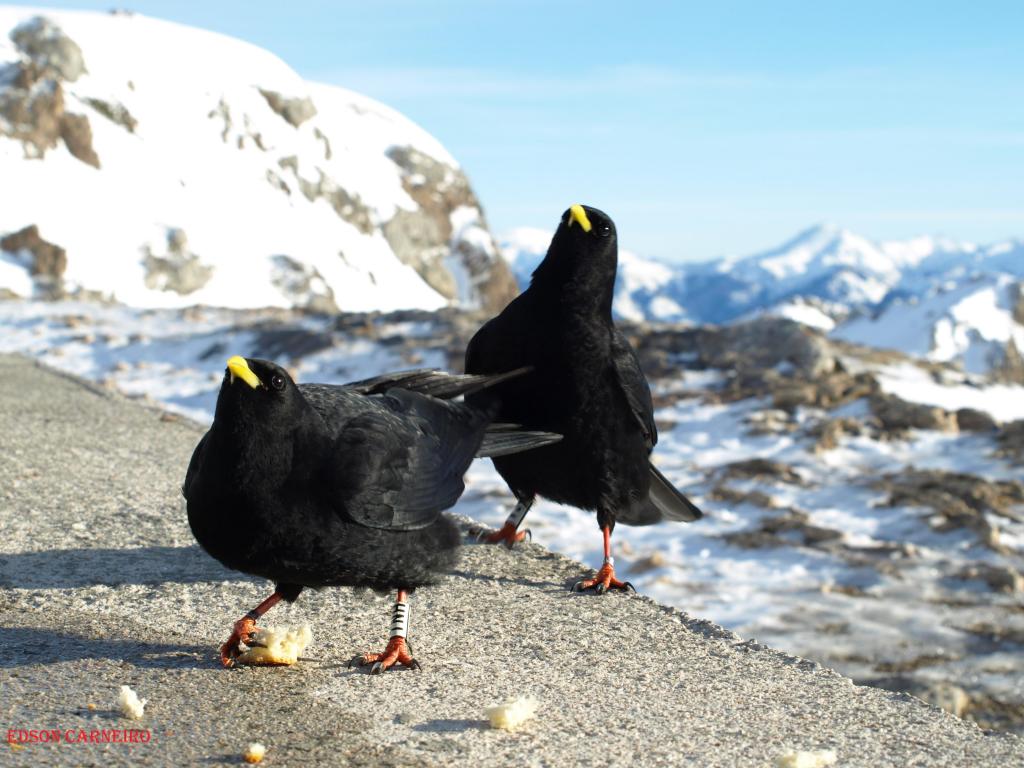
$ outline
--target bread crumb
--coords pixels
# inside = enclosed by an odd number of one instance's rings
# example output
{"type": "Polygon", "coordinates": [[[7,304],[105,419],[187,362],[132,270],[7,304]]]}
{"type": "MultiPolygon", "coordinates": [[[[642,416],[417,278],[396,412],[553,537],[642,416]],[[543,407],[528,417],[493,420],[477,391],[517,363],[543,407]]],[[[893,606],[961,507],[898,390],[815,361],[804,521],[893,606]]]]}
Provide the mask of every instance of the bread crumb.
{"type": "Polygon", "coordinates": [[[837,754],[832,750],[805,751],[801,750],[790,750],[776,758],[775,765],[779,768],[826,768],[833,765],[837,762],[837,754]]]}
{"type": "Polygon", "coordinates": [[[140,699],[134,691],[127,685],[120,686],[119,704],[121,713],[126,717],[133,719],[139,719],[143,717],[144,713],[144,708],[148,701],[147,699],[140,699]]]}
{"type": "Polygon", "coordinates": [[[235,664],[264,665],[294,665],[311,641],[312,633],[308,624],[298,629],[278,628],[274,627],[258,628],[254,644],[236,659],[235,664]]]}
{"type": "Polygon", "coordinates": [[[266,753],[266,747],[260,743],[254,742],[249,744],[243,756],[246,762],[251,764],[260,763],[263,759],[266,753]]]}
{"type": "Polygon", "coordinates": [[[489,720],[492,728],[501,729],[512,731],[517,729],[526,721],[533,718],[539,703],[534,699],[529,697],[519,697],[508,700],[502,704],[486,708],[485,713],[489,720]]]}

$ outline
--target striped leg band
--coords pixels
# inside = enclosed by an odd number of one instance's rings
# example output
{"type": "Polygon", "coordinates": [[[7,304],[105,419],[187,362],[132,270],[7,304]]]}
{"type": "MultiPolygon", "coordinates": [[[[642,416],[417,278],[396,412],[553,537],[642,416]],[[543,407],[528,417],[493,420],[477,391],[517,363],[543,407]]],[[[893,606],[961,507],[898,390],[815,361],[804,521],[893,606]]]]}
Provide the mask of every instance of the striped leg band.
{"type": "Polygon", "coordinates": [[[515,530],[517,530],[526,516],[531,506],[519,502],[506,519],[505,526],[510,526],[515,530]]]}
{"type": "Polygon", "coordinates": [[[408,602],[396,602],[394,606],[390,630],[389,638],[401,637],[402,638],[407,638],[409,629],[409,618],[410,608],[408,602]]]}

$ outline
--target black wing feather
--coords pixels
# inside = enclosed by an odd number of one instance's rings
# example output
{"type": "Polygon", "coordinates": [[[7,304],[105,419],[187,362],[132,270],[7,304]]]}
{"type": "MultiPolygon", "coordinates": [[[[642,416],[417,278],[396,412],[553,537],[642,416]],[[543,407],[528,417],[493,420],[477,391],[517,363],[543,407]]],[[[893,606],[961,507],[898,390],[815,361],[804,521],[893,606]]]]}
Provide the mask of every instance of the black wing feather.
{"type": "Polygon", "coordinates": [[[490,414],[458,403],[448,403],[403,390],[393,390],[379,399],[381,406],[352,418],[338,434],[335,447],[336,465],[333,469],[334,489],[338,500],[351,520],[368,527],[392,530],[411,530],[425,527],[456,502],[464,489],[463,475],[481,443],[490,414]]]}
{"type": "Polygon", "coordinates": [[[642,371],[636,354],[626,338],[617,328],[612,331],[611,351],[614,369],[621,389],[635,418],[643,430],[649,452],[657,443],[658,436],[653,414],[654,410],[650,388],[642,371]]]}

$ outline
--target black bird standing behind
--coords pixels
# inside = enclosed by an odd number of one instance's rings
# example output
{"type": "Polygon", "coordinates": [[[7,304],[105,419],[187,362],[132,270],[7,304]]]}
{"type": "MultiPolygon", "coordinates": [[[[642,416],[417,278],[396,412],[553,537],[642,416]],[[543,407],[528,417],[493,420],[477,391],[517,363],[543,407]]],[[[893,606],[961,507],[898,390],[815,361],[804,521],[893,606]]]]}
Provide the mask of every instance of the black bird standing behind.
{"type": "Polygon", "coordinates": [[[610,588],[631,588],[615,578],[609,539],[617,521],[640,526],[664,520],[693,521],[702,515],[648,460],[657,439],[651,395],[634,350],[612,321],[612,303],[617,266],[617,242],[614,224],[606,214],[593,208],[574,204],[563,216],[544,260],[533,273],[531,286],[477,332],[466,349],[466,373],[495,374],[530,365],[532,372],[494,388],[502,404],[497,418],[564,435],[563,441],[527,454],[495,458],[495,466],[519,501],[500,532],[488,538],[511,544],[526,535],[516,531],[537,495],[595,512],[604,536],[604,563],[595,578],[578,582],[574,588],[604,592],[610,588]]]}
{"type": "Polygon", "coordinates": [[[494,406],[471,406],[446,399],[481,389],[505,377],[454,376],[434,371],[412,371],[340,386],[316,384],[296,385],[285,370],[271,362],[234,356],[228,362],[212,425],[194,451],[183,487],[190,526],[201,547],[227,567],[275,581],[274,593],[234,625],[230,638],[221,648],[222,663],[232,666],[241,642],[251,641],[256,621],[279,600],[294,601],[304,587],[359,586],[381,591],[399,589],[390,639],[385,652],[361,657],[379,673],[396,663],[416,667],[405,639],[408,627],[408,593],[453,567],[460,538],[458,528],[440,512],[454,504],[464,490],[463,475],[475,454],[494,455],[546,444],[559,437],[518,432],[506,427],[487,431],[494,406]]]}

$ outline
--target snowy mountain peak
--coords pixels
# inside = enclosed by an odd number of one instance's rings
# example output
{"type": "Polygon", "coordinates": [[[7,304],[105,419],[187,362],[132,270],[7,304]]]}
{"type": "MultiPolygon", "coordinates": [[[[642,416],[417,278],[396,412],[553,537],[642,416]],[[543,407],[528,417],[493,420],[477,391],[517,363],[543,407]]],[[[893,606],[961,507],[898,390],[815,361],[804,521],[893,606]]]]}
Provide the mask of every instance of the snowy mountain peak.
{"type": "Polygon", "coordinates": [[[8,192],[0,217],[0,290],[17,295],[98,295],[141,306],[216,305],[238,307],[277,306],[353,310],[436,308],[451,303],[497,309],[515,294],[515,283],[488,230],[482,210],[459,165],[433,137],[392,109],[344,89],[306,82],[274,55],[238,39],[132,14],[53,12],[39,18],[29,9],[0,8],[0,83],[0,179],[8,192]],[[57,261],[39,255],[56,249],[65,255],[57,261]]]}

